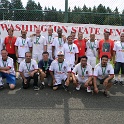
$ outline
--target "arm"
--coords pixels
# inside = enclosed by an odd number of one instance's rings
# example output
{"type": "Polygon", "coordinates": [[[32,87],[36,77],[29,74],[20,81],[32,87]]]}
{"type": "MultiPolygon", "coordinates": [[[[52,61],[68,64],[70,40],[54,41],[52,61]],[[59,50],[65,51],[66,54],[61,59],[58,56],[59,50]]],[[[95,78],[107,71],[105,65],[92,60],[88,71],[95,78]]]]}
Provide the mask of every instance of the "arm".
{"type": "Polygon", "coordinates": [[[0,67],[0,71],[2,72],[3,71],[7,71],[11,69],[11,67],[0,67]]]}
{"type": "Polygon", "coordinates": [[[92,76],[90,76],[86,82],[85,85],[87,88],[90,82],[91,80],[92,82],[92,76]]]}
{"type": "Polygon", "coordinates": [[[54,60],[55,58],[54,52],[55,50],[55,46],[52,46],[52,56],[54,60]]]}
{"type": "Polygon", "coordinates": [[[97,94],[98,92],[97,83],[96,79],[98,78],[94,76],[93,79],[94,90],[97,94]]]}
{"type": "Polygon", "coordinates": [[[56,81],[54,75],[52,71],[50,71],[50,74],[53,80],[53,85],[54,85],[56,81]]]}
{"type": "Polygon", "coordinates": [[[117,63],[115,61],[116,51],[113,51],[113,64],[117,63]]]}
{"type": "Polygon", "coordinates": [[[23,72],[20,72],[20,74],[22,78],[23,79],[25,84],[26,84],[27,80],[24,75],[23,72]]]}
{"type": "Polygon", "coordinates": [[[44,51],[47,51],[47,45],[44,45],[44,51]]]}
{"type": "Polygon", "coordinates": [[[16,57],[18,58],[19,57],[18,54],[18,46],[15,46],[16,57]]]}

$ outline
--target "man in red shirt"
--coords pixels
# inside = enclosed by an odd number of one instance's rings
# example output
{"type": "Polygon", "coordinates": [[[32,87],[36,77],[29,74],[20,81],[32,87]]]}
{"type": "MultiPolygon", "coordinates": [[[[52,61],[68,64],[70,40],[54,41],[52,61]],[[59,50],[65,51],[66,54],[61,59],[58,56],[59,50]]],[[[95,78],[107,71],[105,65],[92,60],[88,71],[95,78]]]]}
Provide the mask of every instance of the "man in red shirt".
{"type": "Polygon", "coordinates": [[[100,60],[103,55],[107,55],[109,59],[110,60],[111,60],[113,56],[113,53],[114,41],[110,39],[109,40],[110,32],[106,31],[105,33],[104,31],[104,39],[102,39],[99,41],[98,50],[98,57],[100,60]]]}
{"type": "Polygon", "coordinates": [[[80,62],[80,58],[85,55],[86,47],[86,41],[87,40],[83,39],[83,33],[82,32],[78,32],[78,39],[74,40],[74,44],[76,44],[78,48],[79,52],[78,57],[78,64],[80,62]]]}
{"type": "Polygon", "coordinates": [[[10,28],[6,31],[8,32],[8,36],[6,37],[5,38],[4,43],[6,51],[7,49],[8,55],[8,56],[12,58],[14,62],[14,66],[16,71],[16,59],[15,46],[16,38],[17,37],[13,36],[14,30],[10,28]]]}

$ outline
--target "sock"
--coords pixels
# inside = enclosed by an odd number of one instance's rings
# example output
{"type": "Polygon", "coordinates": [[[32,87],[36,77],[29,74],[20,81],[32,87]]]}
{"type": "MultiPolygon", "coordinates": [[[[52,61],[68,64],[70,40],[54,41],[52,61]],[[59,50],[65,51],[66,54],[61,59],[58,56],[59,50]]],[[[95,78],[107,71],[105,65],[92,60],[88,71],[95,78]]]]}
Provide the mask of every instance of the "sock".
{"type": "Polygon", "coordinates": [[[118,75],[116,74],[114,79],[117,81],[118,81],[118,75]]]}
{"type": "Polygon", "coordinates": [[[42,82],[41,81],[42,85],[46,85],[44,84],[46,83],[42,82]]]}

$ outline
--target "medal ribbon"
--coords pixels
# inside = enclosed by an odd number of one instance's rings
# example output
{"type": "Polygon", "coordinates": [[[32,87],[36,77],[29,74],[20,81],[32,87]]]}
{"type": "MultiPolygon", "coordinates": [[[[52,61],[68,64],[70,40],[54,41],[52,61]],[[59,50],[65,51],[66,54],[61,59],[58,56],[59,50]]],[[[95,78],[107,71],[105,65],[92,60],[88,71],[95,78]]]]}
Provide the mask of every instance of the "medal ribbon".
{"type": "Polygon", "coordinates": [[[72,46],[73,45],[69,46],[71,45],[68,45],[70,52],[72,51],[72,46]]]}
{"type": "Polygon", "coordinates": [[[92,42],[90,42],[90,47],[93,51],[94,45],[95,47],[95,41],[93,45],[92,46],[92,42]]]}
{"type": "Polygon", "coordinates": [[[58,38],[59,44],[60,47],[62,44],[62,38],[58,38]]]}
{"type": "Polygon", "coordinates": [[[58,61],[59,71],[63,70],[62,69],[63,63],[60,64],[58,61]]]}
{"type": "Polygon", "coordinates": [[[53,36],[49,36],[48,34],[48,43],[50,44],[52,37],[53,36]]]}
{"type": "Polygon", "coordinates": [[[83,77],[86,70],[86,68],[82,68],[82,65],[81,67],[82,75],[83,77]]]}
{"type": "Polygon", "coordinates": [[[30,62],[29,67],[26,62],[26,66],[29,73],[30,72],[31,62],[30,62]]]}
{"type": "Polygon", "coordinates": [[[121,44],[122,50],[124,50],[124,46],[122,45],[122,41],[121,44]]]}
{"type": "Polygon", "coordinates": [[[24,47],[26,39],[22,39],[22,44],[24,47]]]}
{"type": "Polygon", "coordinates": [[[46,65],[44,60],[43,62],[44,65],[45,71],[48,69],[48,63],[49,59],[47,62],[46,60],[46,65]]]}
{"type": "Polygon", "coordinates": [[[37,44],[39,40],[41,35],[38,37],[36,37],[36,44],[37,44]]]}
{"type": "Polygon", "coordinates": [[[13,36],[11,40],[9,40],[10,48],[12,48],[12,46],[13,36]]]}
{"type": "Polygon", "coordinates": [[[106,70],[106,66],[104,69],[102,66],[102,75],[105,75],[106,70]]]}
{"type": "Polygon", "coordinates": [[[6,67],[7,61],[3,61],[2,59],[3,66],[6,67]]]}

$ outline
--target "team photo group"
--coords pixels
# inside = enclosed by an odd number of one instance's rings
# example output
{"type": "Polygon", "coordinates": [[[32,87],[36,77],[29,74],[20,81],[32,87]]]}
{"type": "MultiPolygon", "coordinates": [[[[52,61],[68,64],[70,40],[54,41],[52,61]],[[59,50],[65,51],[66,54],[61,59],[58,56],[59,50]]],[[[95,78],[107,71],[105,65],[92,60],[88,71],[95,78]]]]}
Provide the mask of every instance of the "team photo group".
{"type": "Polygon", "coordinates": [[[19,77],[22,82],[22,88],[26,89],[30,87],[30,84],[33,80],[33,89],[37,91],[43,89],[47,86],[53,89],[54,91],[61,87],[66,91],[70,91],[69,86],[72,84],[75,90],[86,89],[87,92],[91,92],[98,93],[99,91],[99,86],[103,85],[103,93],[106,98],[110,97],[109,92],[111,86],[119,84],[124,87],[124,33],[120,34],[120,41],[115,41],[109,38],[110,36],[110,31],[105,31],[101,40],[97,41],[94,34],[89,35],[88,39],[83,38],[83,33],[81,32],[76,33],[72,31],[68,37],[64,36],[61,28],[57,29],[57,34],[54,34],[52,27],[49,27],[47,31],[47,35],[42,35],[40,28],[37,28],[35,33],[27,37],[27,30],[21,30],[19,37],[14,36],[14,30],[10,28],[7,31],[8,35],[4,39],[0,37],[0,88],[1,90],[5,88],[5,82],[8,86],[12,90],[16,88],[17,80],[19,77]]]}

